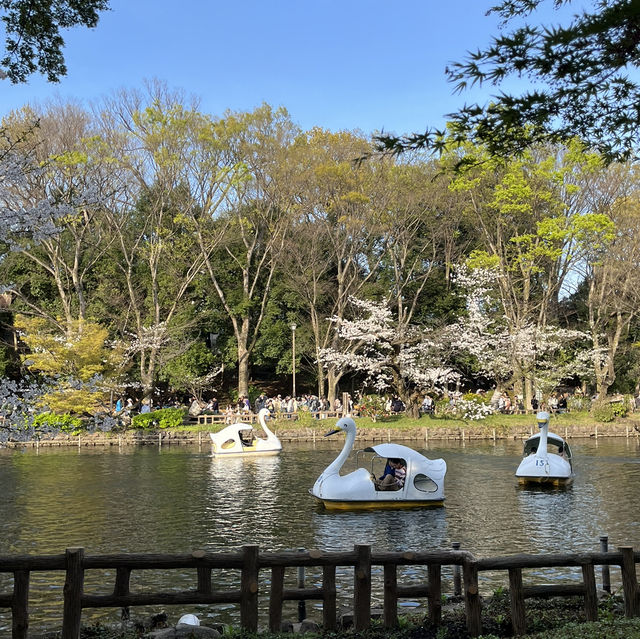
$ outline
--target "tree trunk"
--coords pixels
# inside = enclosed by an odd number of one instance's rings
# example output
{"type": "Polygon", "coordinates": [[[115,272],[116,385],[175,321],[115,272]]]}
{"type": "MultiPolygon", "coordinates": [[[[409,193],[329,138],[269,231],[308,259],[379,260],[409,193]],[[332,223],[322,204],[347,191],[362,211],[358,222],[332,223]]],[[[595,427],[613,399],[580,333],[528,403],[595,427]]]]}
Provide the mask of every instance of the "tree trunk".
{"type": "Polygon", "coordinates": [[[531,402],[534,396],[535,388],[534,390],[533,380],[530,376],[526,376],[524,381],[523,392],[523,400],[524,410],[529,410],[533,408],[531,402]]]}
{"type": "Polygon", "coordinates": [[[145,358],[141,356],[141,377],[143,400],[147,400],[152,398],[155,386],[156,366],[156,353],[150,352],[148,356],[148,361],[145,367],[145,358]]]}
{"type": "Polygon", "coordinates": [[[240,329],[237,333],[238,369],[238,396],[249,396],[249,372],[250,368],[249,363],[249,351],[247,346],[248,342],[249,326],[249,318],[243,318],[240,329]]]}
{"type": "Polygon", "coordinates": [[[317,365],[317,393],[319,398],[325,396],[325,374],[323,365],[319,362],[317,365]]]}
{"type": "Polygon", "coordinates": [[[420,403],[413,398],[409,398],[409,399],[405,404],[405,414],[409,417],[413,419],[419,419],[421,415],[419,411],[420,407],[420,403]]]}
{"type": "Polygon", "coordinates": [[[329,402],[331,407],[333,407],[336,399],[337,393],[338,384],[341,377],[336,373],[335,368],[331,367],[327,371],[327,399],[329,402]]]}

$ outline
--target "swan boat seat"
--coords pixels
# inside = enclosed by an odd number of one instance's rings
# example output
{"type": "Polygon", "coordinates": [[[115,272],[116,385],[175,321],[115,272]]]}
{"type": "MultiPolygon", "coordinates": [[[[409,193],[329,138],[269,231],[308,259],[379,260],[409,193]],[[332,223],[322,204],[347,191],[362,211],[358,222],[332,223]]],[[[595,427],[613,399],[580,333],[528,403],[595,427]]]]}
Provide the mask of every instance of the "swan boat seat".
{"type": "Polygon", "coordinates": [[[258,437],[256,431],[251,424],[239,423],[232,424],[215,433],[210,433],[212,444],[212,453],[214,457],[233,456],[271,455],[280,453],[282,446],[278,438],[268,427],[266,423],[270,416],[270,412],[267,408],[259,410],[258,420],[267,438],[258,437]]]}

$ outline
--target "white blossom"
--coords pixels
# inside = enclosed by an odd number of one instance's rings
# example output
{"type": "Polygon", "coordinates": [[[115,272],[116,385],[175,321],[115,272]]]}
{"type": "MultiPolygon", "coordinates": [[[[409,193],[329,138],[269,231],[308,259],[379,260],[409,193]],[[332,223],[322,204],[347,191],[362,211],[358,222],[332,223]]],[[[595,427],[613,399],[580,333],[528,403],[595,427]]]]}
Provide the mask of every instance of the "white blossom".
{"type": "Polygon", "coordinates": [[[166,322],[161,322],[148,326],[143,326],[138,335],[131,333],[129,334],[133,339],[127,348],[127,353],[130,355],[147,350],[158,350],[168,343],[170,339],[166,322]]]}
{"type": "Polygon", "coordinates": [[[398,377],[405,385],[412,385],[424,391],[441,391],[448,382],[458,379],[459,375],[443,364],[439,346],[429,330],[414,326],[404,327],[401,332],[391,312],[385,304],[353,298],[349,299],[356,313],[356,319],[329,318],[335,323],[340,339],[350,346],[341,351],[331,348],[320,351],[318,360],[326,367],[334,365],[341,373],[350,370],[365,373],[367,380],[366,384],[381,392],[392,387],[398,377]]]}
{"type": "Polygon", "coordinates": [[[466,314],[447,329],[446,335],[453,352],[467,353],[475,358],[479,367],[478,372],[498,382],[510,380],[517,371],[534,379],[537,387],[547,392],[553,390],[561,380],[576,376],[586,375],[587,368],[584,363],[594,358],[589,335],[585,332],[548,325],[538,325],[532,322],[516,327],[505,317],[496,312],[491,303],[492,286],[497,280],[497,273],[489,270],[478,269],[470,270],[462,266],[456,272],[456,282],[464,288],[466,314]]]}

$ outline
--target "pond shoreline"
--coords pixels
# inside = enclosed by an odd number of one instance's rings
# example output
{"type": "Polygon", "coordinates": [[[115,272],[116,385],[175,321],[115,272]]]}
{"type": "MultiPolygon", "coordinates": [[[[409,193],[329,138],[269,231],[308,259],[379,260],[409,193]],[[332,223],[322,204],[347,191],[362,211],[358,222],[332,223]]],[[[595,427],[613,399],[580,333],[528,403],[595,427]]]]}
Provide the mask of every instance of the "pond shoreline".
{"type": "MultiPolygon", "coordinates": [[[[480,424],[445,427],[440,425],[428,427],[400,428],[385,424],[377,424],[358,429],[356,441],[371,442],[421,442],[426,444],[432,441],[458,441],[465,442],[478,441],[525,440],[538,430],[533,422],[529,425],[516,424],[494,428],[480,424]]],[[[78,435],[60,434],[48,439],[21,441],[7,441],[3,445],[8,448],[71,447],[104,447],[142,445],[188,445],[209,446],[209,431],[197,430],[168,430],[140,430],[121,433],[85,433],[78,435]]],[[[626,419],[615,422],[572,425],[557,424],[553,427],[556,434],[568,440],[582,438],[617,437],[634,438],[640,441],[640,425],[633,419],[626,419]]],[[[315,443],[323,440],[330,426],[322,424],[315,428],[300,425],[293,428],[286,422],[276,422],[275,430],[282,443],[315,443]]]]}

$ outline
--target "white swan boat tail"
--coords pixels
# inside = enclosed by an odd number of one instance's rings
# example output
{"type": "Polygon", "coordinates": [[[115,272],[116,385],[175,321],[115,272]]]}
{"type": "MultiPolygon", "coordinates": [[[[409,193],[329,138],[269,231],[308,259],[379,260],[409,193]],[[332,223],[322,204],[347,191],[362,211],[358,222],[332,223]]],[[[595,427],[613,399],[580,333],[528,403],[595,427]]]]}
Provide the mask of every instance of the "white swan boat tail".
{"type": "Polygon", "coordinates": [[[537,414],[537,420],[540,431],[524,442],[523,458],[516,471],[516,476],[520,485],[536,484],[554,486],[566,486],[572,483],[574,477],[570,447],[562,438],[548,430],[550,417],[549,413],[542,411],[537,414]]]}
{"type": "Polygon", "coordinates": [[[268,427],[266,422],[270,415],[269,409],[263,407],[258,414],[258,420],[267,438],[258,437],[254,428],[251,424],[241,423],[232,424],[215,433],[210,433],[212,444],[212,455],[217,456],[245,456],[278,454],[282,448],[281,443],[277,437],[268,427]]]}
{"type": "Polygon", "coordinates": [[[330,510],[429,507],[444,505],[444,480],[446,472],[446,462],[442,459],[430,460],[411,448],[398,444],[388,443],[372,446],[356,453],[356,463],[360,454],[371,454],[371,465],[369,469],[362,467],[344,475],[340,475],[340,470],[349,456],[356,438],[356,424],[351,417],[343,417],[336,424],[336,428],[325,436],[341,431],[346,431],[345,443],[339,455],[319,476],[310,492],[330,510]],[[382,490],[374,472],[376,465],[385,465],[381,460],[395,460],[402,462],[407,473],[402,488],[394,490],[382,490]]]}

